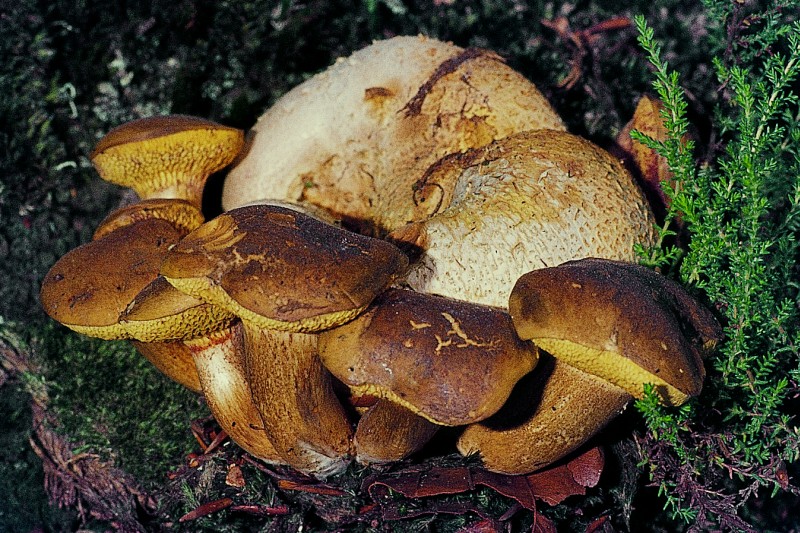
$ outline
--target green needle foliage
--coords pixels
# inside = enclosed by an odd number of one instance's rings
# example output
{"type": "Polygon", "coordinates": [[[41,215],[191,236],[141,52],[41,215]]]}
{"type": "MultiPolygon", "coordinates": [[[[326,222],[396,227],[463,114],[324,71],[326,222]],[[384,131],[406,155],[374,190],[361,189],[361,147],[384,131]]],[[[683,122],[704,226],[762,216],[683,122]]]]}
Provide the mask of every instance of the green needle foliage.
{"type": "Polygon", "coordinates": [[[664,118],[671,137],[663,144],[637,136],[667,158],[676,182],[665,185],[671,200],[667,224],[661,231],[665,240],[675,234],[673,222],[680,221],[691,240],[687,250],[668,245],[650,255],[649,260],[665,268],[679,267],[679,278],[714,305],[725,328],[726,338],[706,364],[709,374],[704,395],[696,402],[678,410],[659,407],[651,395],[636,405],[646,418],[650,432],[642,442],[652,479],[658,484],[672,515],[703,529],[718,526],[751,531],[768,519],[749,505],[759,489],[767,489],[773,496],[800,493],[788,480],[800,453],[800,433],[793,418],[800,374],[800,325],[798,314],[798,230],[800,226],[800,138],[797,76],[800,70],[800,24],[789,16],[789,6],[775,5],[766,10],[745,12],[741,4],[707,0],[706,7],[720,23],[710,31],[717,34],[719,46],[713,62],[720,87],[720,99],[715,118],[721,145],[711,161],[695,165],[692,142],[683,142],[688,131],[687,108],[677,73],[670,71],[653,34],[642,17],[635,19],[641,42],[655,70],[654,86],[666,106],[664,118]]]}

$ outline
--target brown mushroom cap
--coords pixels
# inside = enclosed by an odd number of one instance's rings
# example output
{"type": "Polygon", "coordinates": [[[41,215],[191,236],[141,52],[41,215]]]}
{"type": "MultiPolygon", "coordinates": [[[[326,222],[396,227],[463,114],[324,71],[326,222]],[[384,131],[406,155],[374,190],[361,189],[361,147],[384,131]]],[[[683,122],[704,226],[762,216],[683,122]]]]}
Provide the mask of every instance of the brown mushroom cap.
{"type": "Polygon", "coordinates": [[[520,338],[532,340],[538,346],[563,362],[615,384],[637,398],[643,397],[644,384],[652,383],[665,403],[678,405],[700,392],[704,375],[701,351],[704,346],[713,345],[720,336],[719,326],[711,314],[694,301],[681,287],[647,268],[629,263],[598,259],[585,259],[531,272],[519,278],[509,300],[509,310],[520,338]]]}
{"type": "Polygon", "coordinates": [[[208,176],[230,164],[244,145],[243,131],[191,116],[170,115],[151,117],[132,121],[111,130],[96,146],[90,157],[101,177],[110,182],[134,189],[142,199],[158,197],[186,199],[199,207],[202,197],[202,191],[208,176]]]}
{"type": "Polygon", "coordinates": [[[106,217],[98,226],[93,236],[93,240],[97,240],[122,227],[130,225],[145,219],[162,219],[171,223],[182,235],[186,235],[204,222],[203,214],[198,207],[188,201],[175,199],[149,199],[117,209],[106,217]]]}
{"type": "Polygon", "coordinates": [[[251,205],[224,213],[191,233],[172,249],[162,265],[161,272],[179,290],[230,310],[247,322],[263,328],[291,331],[315,331],[346,321],[356,315],[407,266],[407,258],[394,246],[383,241],[352,233],[295,211],[274,205],[251,205]]]}
{"type": "Polygon", "coordinates": [[[157,342],[171,340],[188,340],[204,336],[210,333],[230,327],[236,316],[222,308],[207,303],[177,290],[160,275],[139,293],[126,308],[120,317],[120,321],[130,338],[145,342],[157,342]]]}
{"type": "Polygon", "coordinates": [[[498,309],[400,289],[388,289],[362,315],[348,323],[320,334],[319,350],[323,363],[332,373],[358,394],[369,394],[389,399],[439,425],[462,425],[484,419],[498,410],[506,400],[515,383],[535,366],[538,354],[533,347],[517,339],[508,315],[498,309]]]}
{"type": "Polygon", "coordinates": [[[160,219],[147,219],[132,225],[120,228],[100,239],[89,242],[71,251],[56,262],[45,277],[41,288],[40,299],[44,309],[53,319],[80,333],[109,340],[128,338],[123,326],[119,322],[120,315],[139,292],[157,277],[162,260],[170,246],[178,242],[182,235],[171,223],[160,219]]]}

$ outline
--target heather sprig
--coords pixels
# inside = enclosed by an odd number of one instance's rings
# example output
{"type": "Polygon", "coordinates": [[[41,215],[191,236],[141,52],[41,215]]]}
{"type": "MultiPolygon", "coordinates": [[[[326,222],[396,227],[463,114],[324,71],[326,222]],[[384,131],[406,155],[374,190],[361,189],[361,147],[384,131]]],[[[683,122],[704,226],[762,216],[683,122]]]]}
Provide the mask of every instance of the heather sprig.
{"type": "MultiPolygon", "coordinates": [[[[662,234],[667,235],[676,218],[683,222],[691,242],[679,253],[668,247],[652,252],[650,262],[679,269],[679,277],[716,309],[725,329],[725,339],[705,365],[709,371],[705,393],[691,407],[678,410],[659,407],[650,395],[636,404],[649,424],[643,447],[652,480],[658,483],[672,515],[703,528],[712,523],[747,530],[748,502],[760,487],[797,492],[785,476],[785,463],[797,460],[800,439],[788,402],[798,391],[800,326],[798,308],[798,217],[800,213],[800,153],[796,83],[800,67],[800,23],[776,24],[776,12],[741,14],[732,6],[724,15],[725,47],[714,59],[721,97],[715,117],[715,126],[723,147],[700,166],[695,161],[692,144],[684,141],[688,126],[687,105],[677,73],[668,69],[652,31],[641,17],[636,20],[640,44],[646,52],[655,72],[654,86],[665,105],[664,121],[670,138],[662,143],[636,136],[666,158],[675,177],[675,186],[664,186],[671,203],[662,234]],[[760,50],[745,64],[735,49],[745,43],[760,50]]],[[[705,2],[713,12],[724,13],[723,3],[705,2]]]]}

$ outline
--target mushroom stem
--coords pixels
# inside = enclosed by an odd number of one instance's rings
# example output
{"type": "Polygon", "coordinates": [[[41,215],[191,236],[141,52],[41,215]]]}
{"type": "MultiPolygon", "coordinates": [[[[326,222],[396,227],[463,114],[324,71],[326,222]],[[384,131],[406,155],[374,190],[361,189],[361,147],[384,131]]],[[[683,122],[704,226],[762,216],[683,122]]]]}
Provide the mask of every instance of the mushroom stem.
{"type": "Polygon", "coordinates": [[[283,463],[281,457],[276,451],[265,433],[260,415],[253,402],[242,355],[244,346],[241,324],[237,322],[234,326],[206,336],[184,341],[193,355],[200,383],[207,402],[216,420],[231,439],[247,452],[268,463],[283,463]]]}
{"type": "Polygon", "coordinates": [[[390,400],[380,399],[369,408],[359,420],[353,441],[357,461],[364,464],[377,463],[384,463],[402,460],[423,447],[433,436],[441,426],[435,424],[390,400]]]}
{"type": "Polygon", "coordinates": [[[245,363],[254,401],[263,421],[266,432],[275,448],[288,463],[299,470],[322,478],[344,470],[350,458],[352,430],[344,409],[335,394],[330,373],[323,367],[317,352],[317,335],[263,329],[244,321],[245,341],[245,363]]]}
{"type": "Polygon", "coordinates": [[[577,449],[621,412],[632,398],[628,392],[596,376],[583,372],[542,353],[539,365],[529,376],[521,380],[505,407],[490,419],[467,427],[458,440],[457,448],[464,456],[479,452],[486,469],[512,475],[528,473],[546,466],[577,449]]]}
{"type": "Polygon", "coordinates": [[[130,340],[132,344],[140,354],[150,361],[157,369],[169,378],[195,392],[202,393],[202,388],[198,377],[194,359],[190,350],[183,341],[177,340],[158,342],[144,342],[136,340],[130,340]]]}

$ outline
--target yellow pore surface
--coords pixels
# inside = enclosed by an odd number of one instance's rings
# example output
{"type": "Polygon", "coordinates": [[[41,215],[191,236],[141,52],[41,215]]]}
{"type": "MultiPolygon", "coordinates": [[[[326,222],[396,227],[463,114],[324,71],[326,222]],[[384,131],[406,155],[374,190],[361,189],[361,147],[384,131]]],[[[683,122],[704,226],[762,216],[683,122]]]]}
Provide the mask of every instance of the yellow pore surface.
{"type": "Polygon", "coordinates": [[[688,399],[688,395],[668,383],[656,375],[644,369],[618,353],[591,348],[568,340],[549,338],[532,338],[532,342],[561,361],[587,373],[600,377],[613,384],[624,389],[633,396],[640,399],[644,396],[644,384],[648,383],[652,384],[664,403],[670,405],[681,405],[688,399]]]}

